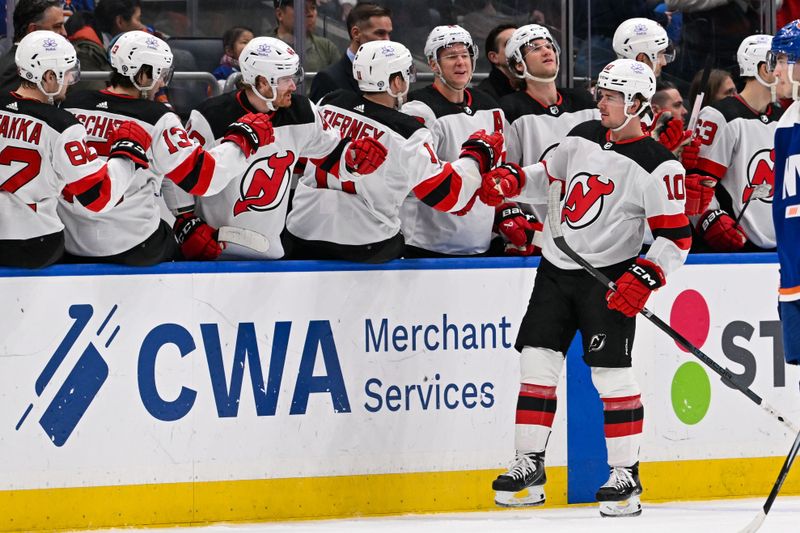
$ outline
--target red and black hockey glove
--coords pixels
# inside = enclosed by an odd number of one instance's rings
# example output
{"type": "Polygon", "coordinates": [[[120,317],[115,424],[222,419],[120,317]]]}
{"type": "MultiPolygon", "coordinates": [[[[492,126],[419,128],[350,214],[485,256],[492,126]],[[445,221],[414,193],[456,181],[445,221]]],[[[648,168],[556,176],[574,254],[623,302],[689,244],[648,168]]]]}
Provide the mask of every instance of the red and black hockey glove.
{"type": "Polygon", "coordinates": [[[702,214],[706,211],[713,197],[716,184],[716,180],[708,176],[693,174],[688,174],[685,178],[685,188],[686,192],[685,209],[685,214],[690,216],[702,214]]]}
{"type": "Polygon", "coordinates": [[[698,222],[696,229],[706,242],[713,250],[721,252],[735,252],[741,250],[747,242],[747,236],[744,231],[726,211],[719,209],[707,211],[698,222]]]}
{"type": "Polygon", "coordinates": [[[540,251],[533,243],[536,232],[542,232],[543,226],[533,214],[524,213],[515,203],[505,203],[497,207],[495,218],[496,231],[502,236],[505,242],[505,254],[527,256],[536,254],[540,251]]]}
{"type": "Polygon", "coordinates": [[[695,137],[689,143],[684,146],[680,156],[681,163],[688,172],[698,167],[700,146],[701,142],[699,138],[695,137]]]}
{"type": "Polygon", "coordinates": [[[388,151],[384,145],[374,138],[370,137],[365,137],[352,142],[346,147],[345,156],[345,165],[348,172],[355,174],[365,175],[373,172],[382,165],[388,155],[388,151]]]}
{"type": "Polygon", "coordinates": [[[469,157],[473,159],[478,163],[480,172],[482,174],[487,172],[494,168],[500,161],[502,155],[504,140],[503,136],[501,132],[496,132],[489,134],[484,130],[478,130],[471,135],[462,145],[460,157],[469,157]]]}
{"type": "Polygon", "coordinates": [[[233,142],[239,146],[246,158],[257,152],[260,147],[268,145],[274,142],[274,131],[271,122],[266,114],[262,113],[248,113],[240,118],[235,122],[229,125],[223,140],[233,142]]]}
{"type": "Polygon", "coordinates": [[[693,132],[684,130],[684,122],[679,118],[675,117],[671,117],[662,122],[663,128],[659,124],[659,119],[664,113],[660,113],[654,118],[655,132],[657,136],[657,141],[669,150],[674,153],[685,144],[689,142],[693,132]]]}
{"type": "Polygon", "coordinates": [[[149,133],[136,123],[132,121],[125,121],[117,128],[111,132],[109,139],[110,148],[109,153],[109,158],[116,157],[122,157],[130,159],[136,165],[136,168],[149,168],[149,160],[147,156],[147,151],[150,147],[151,143],[151,137],[149,133]]]}
{"type": "Polygon", "coordinates": [[[482,175],[482,182],[478,192],[478,196],[482,202],[487,205],[495,207],[503,203],[506,198],[512,198],[520,194],[521,190],[525,184],[526,177],[522,168],[515,163],[511,162],[501,164],[496,168],[482,175]]]}
{"type": "Polygon", "coordinates": [[[191,212],[178,215],[173,228],[183,256],[186,260],[214,260],[221,254],[223,247],[217,240],[217,231],[191,212]]]}
{"type": "Polygon", "coordinates": [[[634,264],[629,267],[627,271],[620,276],[616,282],[617,291],[609,290],[606,295],[609,309],[616,310],[629,317],[633,317],[643,309],[651,292],[665,285],[666,281],[663,271],[657,264],[646,259],[637,258],[634,264]]]}

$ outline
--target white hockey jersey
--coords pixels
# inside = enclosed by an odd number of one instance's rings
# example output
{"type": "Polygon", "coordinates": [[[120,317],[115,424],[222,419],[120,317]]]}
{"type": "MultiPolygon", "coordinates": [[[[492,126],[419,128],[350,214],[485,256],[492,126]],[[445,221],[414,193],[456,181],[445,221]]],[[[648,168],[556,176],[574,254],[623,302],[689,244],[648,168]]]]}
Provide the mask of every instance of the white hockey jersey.
{"type": "MultiPolygon", "coordinates": [[[[430,130],[434,140],[433,149],[440,160],[453,161],[459,158],[462,143],[475,131],[483,129],[489,133],[504,131],[505,117],[495,100],[480,91],[465,90],[465,103],[456,105],[447,99],[432,85],[410,93],[408,102],[402,107],[402,112],[417,118],[430,130]]],[[[463,216],[454,216],[431,208],[411,194],[404,202],[401,211],[402,230],[407,244],[420,248],[444,254],[471,255],[487,252],[490,243],[495,213],[494,208],[478,202],[463,216]]]]}
{"type": "MultiPolygon", "coordinates": [[[[553,152],[546,164],[540,163],[524,168],[528,179],[518,200],[541,204],[546,199],[548,184],[555,179],[565,181],[566,193],[562,203],[561,219],[564,236],[570,247],[596,267],[610,266],[637,256],[641,250],[646,224],[651,229],[655,239],[645,257],[656,263],[668,274],[682,265],[691,245],[691,228],[684,212],[684,169],[672,153],[647,135],[620,142],[611,142],[608,130],[597,121],[590,121],[576,127],[553,152]]],[[[556,247],[546,221],[542,256],[559,268],[572,270],[581,268],[556,247]]]]}
{"type": "MultiPolygon", "coordinates": [[[[279,238],[285,226],[290,184],[294,169],[301,157],[320,158],[329,154],[339,145],[340,139],[336,132],[325,126],[315,106],[306,97],[294,94],[290,106],[268,114],[274,127],[275,142],[262,148],[249,158],[246,170],[218,194],[196,199],[197,214],[212,227],[231,226],[244,228],[262,234],[268,240],[269,248],[263,253],[229,244],[221,255],[220,259],[281,259],[285,254],[279,238]]],[[[197,138],[207,150],[219,144],[229,125],[248,112],[257,112],[248,101],[244,91],[221,95],[206,101],[191,113],[187,128],[192,136],[197,138]]]]}
{"type": "MultiPolygon", "coordinates": [[[[98,216],[91,216],[63,197],[59,204],[59,213],[66,227],[65,249],[72,254],[87,257],[100,257],[118,254],[131,249],[144,241],[154,232],[160,223],[161,213],[157,198],[162,188],[162,181],[165,176],[171,177],[164,184],[164,191],[170,191],[173,181],[192,194],[213,194],[243,172],[246,161],[241,149],[233,143],[225,143],[206,153],[196,140],[189,138],[178,117],[161,103],[115,94],[104,90],[80,92],[68,97],[62,106],[76,116],[87,130],[88,145],[94,148],[101,157],[108,157],[110,146],[108,139],[112,130],[127,120],[136,122],[153,136],[148,154],[150,169],[140,169],[118,204],[108,212],[98,216]]],[[[165,196],[169,207],[175,207],[169,198],[173,195],[168,192],[165,196]]]]}
{"type": "Polygon", "coordinates": [[[477,163],[471,158],[459,159],[452,163],[442,163],[433,150],[434,141],[429,130],[415,119],[396,110],[377,104],[349,91],[338,91],[325,96],[320,102],[320,109],[327,123],[345,139],[372,135],[388,149],[387,159],[376,171],[354,183],[341,180],[325,170],[331,166],[327,161],[310,164],[298,184],[287,224],[290,233],[305,240],[316,240],[348,245],[363,245],[383,241],[397,235],[401,228],[400,208],[404,200],[412,191],[421,201],[438,210],[454,212],[461,210],[473,199],[481,181],[477,163]]]}
{"type": "MultiPolygon", "coordinates": [[[[726,98],[701,110],[695,131],[701,142],[697,172],[709,175],[720,181],[716,188],[715,196],[721,208],[727,210],[734,218],[738,215],[749,198],[755,186],[765,182],[774,187],[774,135],[783,110],[777,106],[770,105],[764,113],[757,113],[739,95],[726,98]]],[[[740,222],[750,241],[761,249],[775,248],[775,233],[772,221],[772,192],[769,197],[753,200],[745,211],[740,222]]]]}
{"type": "Polygon", "coordinates": [[[24,240],[60,232],[65,228],[57,213],[58,198],[62,192],[75,200],[76,208],[89,213],[105,212],[117,203],[133,178],[135,167],[129,159],[115,158],[106,164],[86,143],[86,130],[73,115],[57,107],[9,93],[0,97],[0,240],[24,240]]]}

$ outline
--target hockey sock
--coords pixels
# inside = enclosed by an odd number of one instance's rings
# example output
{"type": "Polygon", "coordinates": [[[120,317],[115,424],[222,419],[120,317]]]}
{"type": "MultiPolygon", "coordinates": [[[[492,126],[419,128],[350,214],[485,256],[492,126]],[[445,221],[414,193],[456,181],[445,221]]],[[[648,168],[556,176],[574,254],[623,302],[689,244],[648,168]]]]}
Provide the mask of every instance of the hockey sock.
{"type": "Polygon", "coordinates": [[[556,387],[522,383],[517,403],[515,427],[515,445],[517,450],[521,452],[539,452],[544,451],[551,431],[557,404],[556,393],[556,387]]]}
{"type": "Polygon", "coordinates": [[[640,394],[634,396],[602,398],[604,410],[604,429],[608,454],[608,465],[613,466],[630,466],[638,461],[643,422],[643,407],[640,394]]]}

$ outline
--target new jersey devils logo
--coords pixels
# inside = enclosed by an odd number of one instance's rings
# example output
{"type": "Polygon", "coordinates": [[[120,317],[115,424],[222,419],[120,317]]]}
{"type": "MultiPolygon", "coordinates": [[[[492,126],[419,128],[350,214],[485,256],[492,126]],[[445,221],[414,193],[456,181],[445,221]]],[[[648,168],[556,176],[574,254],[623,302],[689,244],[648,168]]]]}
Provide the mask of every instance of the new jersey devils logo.
{"type": "Polygon", "coordinates": [[[748,186],[744,188],[742,196],[742,204],[746,203],[749,199],[755,187],[763,183],[767,183],[771,186],[770,196],[757,200],[767,203],[771,203],[774,191],[774,149],[762,149],[754,154],[748,163],[747,172],[748,186]]]}
{"type": "Polygon", "coordinates": [[[255,161],[248,169],[240,183],[240,199],[235,202],[233,213],[236,216],[247,211],[266,211],[276,208],[280,203],[289,185],[292,166],[296,158],[294,152],[288,151],[282,155],[275,154],[255,161]]]}
{"type": "Polygon", "coordinates": [[[599,175],[594,175],[587,173],[579,173],[572,178],[562,213],[562,218],[570,228],[575,229],[586,227],[597,219],[602,211],[604,203],[604,196],[611,194],[615,187],[613,182],[608,178],[603,178],[607,181],[602,181],[599,175]]]}

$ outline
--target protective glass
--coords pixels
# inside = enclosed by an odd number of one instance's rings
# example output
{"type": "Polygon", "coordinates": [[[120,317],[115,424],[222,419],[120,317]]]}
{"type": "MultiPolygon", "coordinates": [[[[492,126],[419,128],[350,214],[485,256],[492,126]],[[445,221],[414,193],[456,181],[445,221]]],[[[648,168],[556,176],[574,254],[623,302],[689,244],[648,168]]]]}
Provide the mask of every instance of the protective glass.
{"type": "Polygon", "coordinates": [[[168,86],[173,78],[174,70],[174,66],[170,66],[170,67],[161,71],[160,80],[163,82],[164,86],[168,86]]]}
{"type": "Polygon", "coordinates": [[[415,66],[412,64],[406,72],[406,76],[405,77],[409,84],[410,83],[415,83],[417,80],[417,72],[415,66]]]}
{"type": "Polygon", "coordinates": [[[532,41],[524,45],[522,49],[522,57],[525,58],[529,53],[541,51],[543,49],[548,49],[554,52],[557,57],[560,53],[559,46],[554,43],[547,41],[543,39],[537,39],[537,41],[532,41]]]}
{"type": "Polygon", "coordinates": [[[80,81],[80,63],[78,59],[75,65],[64,73],[64,85],[73,85],[80,81]]]}
{"type": "Polygon", "coordinates": [[[668,44],[667,48],[659,52],[659,55],[663,55],[664,60],[666,65],[674,61],[676,56],[676,50],[671,40],[668,44]]]}
{"type": "Polygon", "coordinates": [[[594,92],[594,99],[596,104],[598,104],[604,100],[606,104],[611,105],[617,105],[621,106],[625,103],[624,96],[620,93],[603,88],[599,87],[595,87],[594,92]]]}
{"type": "Polygon", "coordinates": [[[780,64],[784,64],[793,63],[796,61],[791,60],[787,54],[782,52],[774,52],[771,50],[767,52],[766,59],[767,71],[771,73],[775,71],[779,63],[780,64]]]}
{"type": "Polygon", "coordinates": [[[459,57],[467,57],[472,60],[476,55],[476,47],[467,45],[466,43],[453,43],[442,48],[439,52],[439,60],[447,60],[445,59],[453,60],[459,57]],[[453,46],[463,46],[464,49],[455,50],[453,46]]]}

